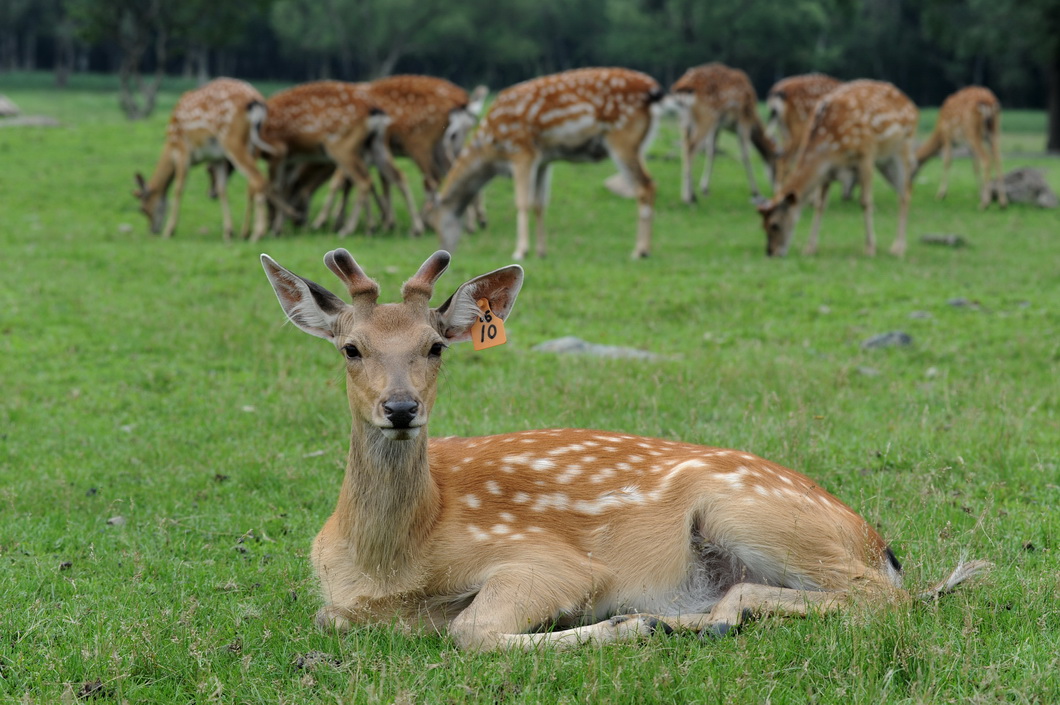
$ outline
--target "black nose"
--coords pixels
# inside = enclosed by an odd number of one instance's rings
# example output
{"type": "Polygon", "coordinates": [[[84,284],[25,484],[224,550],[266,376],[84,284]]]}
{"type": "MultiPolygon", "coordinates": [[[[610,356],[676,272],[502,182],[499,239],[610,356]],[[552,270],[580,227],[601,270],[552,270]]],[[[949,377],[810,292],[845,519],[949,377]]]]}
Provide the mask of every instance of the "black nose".
{"type": "Polygon", "coordinates": [[[409,400],[392,400],[384,403],[382,408],[386,417],[395,429],[405,429],[409,428],[418,411],[418,402],[409,400]]]}

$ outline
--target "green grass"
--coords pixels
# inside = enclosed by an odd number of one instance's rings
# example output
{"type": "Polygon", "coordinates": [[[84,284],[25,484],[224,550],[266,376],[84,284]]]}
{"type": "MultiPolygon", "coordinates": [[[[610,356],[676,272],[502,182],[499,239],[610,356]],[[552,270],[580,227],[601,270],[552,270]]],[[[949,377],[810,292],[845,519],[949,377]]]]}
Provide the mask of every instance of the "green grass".
{"type": "MultiPolygon", "coordinates": [[[[219,208],[205,198],[207,175],[193,171],[176,239],[153,238],[131,195],[133,171],[153,168],[168,116],[126,124],[104,82],[59,94],[27,78],[0,88],[27,111],[61,116],[64,128],[0,129],[0,393],[0,702],[59,702],[99,679],[107,702],[228,702],[1057,702],[1060,664],[1060,470],[1060,256],[1057,214],[1020,206],[980,213],[970,162],[956,161],[947,201],[932,199],[941,168],[935,160],[921,172],[911,209],[909,256],[865,258],[860,208],[835,200],[825,217],[819,256],[802,257],[809,216],[787,260],[766,260],[763,234],[729,136],[709,195],[692,208],[680,202],[672,125],[657,140],[649,166],[659,183],[654,256],[631,262],[635,207],[602,189],[610,165],[557,166],[549,215],[551,256],[527,261],[527,282],[508,328],[509,345],[489,351],[451,350],[431,425],[434,435],[493,433],[556,425],[603,428],[746,449],[810,474],[881,528],[907,567],[907,585],[923,587],[968,557],[997,563],[989,577],[938,603],[899,611],[755,622],[734,638],[705,643],[687,635],[569,653],[471,655],[456,651],[445,637],[412,638],[384,625],[336,638],[310,626],[318,601],[307,557],[310,542],[335,504],[349,436],[341,363],[333,348],[287,325],[256,259],[262,250],[301,274],[338,288],[320,261],[328,248],[347,246],[389,297],[438,245],[400,233],[346,239],[307,231],[253,245],[221,242],[219,208]],[[534,353],[534,344],[565,334],[669,355],[661,362],[608,361],[534,353]],[[903,329],[915,339],[908,349],[862,350],[864,338],[903,329]],[[919,234],[960,232],[971,246],[956,250],[919,244],[919,234]],[[300,670],[295,659],[317,650],[339,661],[300,670]]],[[[515,234],[510,181],[487,188],[491,226],[463,242],[438,292],[508,262],[515,234]]],[[[896,198],[878,179],[876,224],[882,250],[894,238],[896,198]]],[[[1040,114],[1006,119],[1006,147],[1039,140],[1040,114]]],[[[1045,167],[1056,188],[1058,161],[1020,156],[1006,162],[1045,167]]]]}

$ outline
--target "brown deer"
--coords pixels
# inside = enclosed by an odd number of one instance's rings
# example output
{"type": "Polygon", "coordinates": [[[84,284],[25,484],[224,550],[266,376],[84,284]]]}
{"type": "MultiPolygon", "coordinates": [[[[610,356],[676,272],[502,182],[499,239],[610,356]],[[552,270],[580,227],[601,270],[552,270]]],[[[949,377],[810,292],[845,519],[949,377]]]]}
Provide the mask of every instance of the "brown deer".
{"type": "MultiPolygon", "coordinates": [[[[252,153],[253,146],[268,152],[270,148],[260,140],[259,131],[266,116],[265,98],[247,82],[229,78],[218,78],[181,96],[171,115],[162,154],[151,178],[147,180],[138,172],[135,176],[137,188],[132,194],[140,200],[142,210],[149,219],[152,232],[169,239],[175,232],[188,170],[195,164],[207,162],[211,175],[211,195],[216,194],[221,204],[224,238],[229,241],[234,231],[227,193],[227,181],[232,165],[248,179],[248,200],[254,211],[254,239],[259,239],[267,227],[266,200],[270,193],[266,179],[258,169],[252,153]],[[172,185],[172,206],[168,207],[168,194],[172,185]]],[[[249,229],[249,218],[243,224],[244,237],[249,229]]]]}
{"type": "MultiPolygon", "coordinates": [[[[377,304],[379,289],[346,250],[329,251],[323,261],[346,285],[352,304],[262,255],[263,267],[288,318],[303,331],[331,342],[345,360],[347,394],[353,420],[347,467],[335,511],[316,538],[311,554],[325,604],[315,616],[319,627],[346,630],[357,625],[402,623],[412,628],[448,633],[461,648],[473,649],[560,647],[624,640],[671,628],[723,635],[751,616],[834,611],[856,598],[877,602],[905,599],[898,559],[871,524],[809,477],[748,453],[606,431],[549,429],[473,438],[427,438],[442,359],[449,344],[486,336],[487,326],[508,319],[522,284],[523,270],[515,264],[466,281],[439,307],[429,308],[435,283],[449,265],[449,253],[438,251],[402,286],[402,303],[377,304]]],[[[920,597],[935,597],[988,567],[984,561],[965,563],[920,597]]]]}
{"type": "MultiPolygon", "coordinates": [[[[429,76],[401,75],[376,80],[365,85],[372,102],[392,119],[386,130],[386,142],[391,154],[410,158],[422,174],[426,199],[433,199],[441,180],[452,164],[454,149],[458,149],[477,120],[477,113],[472,112],[473,107],[480,110],[484,95],[476,94],[476,104],[472,106],[472,99],[465,90],[446,80],[429,76]]],[[[393,228],[394,214],[389,195],[391,186],[397,186],[409,206],[414,234],[422,233],[423,225],[405,177],[386,156],[377,154],[382,143],[373,142],[370,160],[379,170],[383,185],[384,227],[393,228]]],[[[332,215],[332,204],[339,189],[347,187],[349,183],[341,171],[336,170],[315,227],[322,227],[332,215]]]]}
{"type": "Polygon", "coordinates": [[[739,141],[741,156],[753,197],[757,202],[763,198],[757,184],[749,156],[750,144],[754,146],[768,165],[774,161],[774,148],[764,129],[757,112],[757,96],[746,72],[714,62],[688,69],[670,88],[681,109],[682,149],[682,199],[687,203],[695,202],[696,196],[692,186],[692,163],[696,152],[702,149],[706,151],[706,162],[698,188],[703,194],[708,193],[719,132],[723,129],[734,131],[739,141]]]}
{"type": "Polygon", "coordinates": [[[873,224],[872,176],[875,166],[899,194],[898,234],[891,249],[892,255],[903,256],[906,248],[906,226],[910,197],[912,176],[916,165],[913,142],[918,120],[918,110],[911,100],[892,84],[878,81],[860,80],[841,85],[820,100],[799,152],[798,161],[770,202],[759,207],[767,237],[767,255],[782,256],[787,252],[804,200],[817,194],[814,222],[805,252],[809,254],[816,252],[820,225],[829,183],[844,171],[855,170],[865,222],[867,255],[876,255],[876,243],[873,224]]]}
{"type": "Polygon", "coordinates": [[[801,143],[812,119],[815,107],[822,97],[841,84],[839,80],[821,73],[812,73],[784,78],[773,85],[767,95],[766,103],[769,113],[766,127],[767,133],[774,129],[778,137],[776,144],[776,157],[773,170],[774,188],[778,187],[797,160],[798,147],[801,143]]]}
{"type": "Polygon", "coordinates": [[[551,163],[555,161],[599,161],[609,156],[618,164],[638,203],[638,228],[634,257],[646,257],[650,252],[655,186],[643,163],[642,154],[651,138],[656,117],[653,107],[664,95],[657,81],[642,73],[622,68],[588,68],[563,72],[523,82],[502,91],[447,175],[428,216],[439,233],[443,247],[454,250],[462,233],[460,217],[481,189],[496,175],[510,174],[514,181],[517,216],[517,241],[514,258],[521,261],[530,249],[529,214],[532,208],[537,219],[537,254],[545,257],[547,248],[544,218],[551,183],[551,163]]]}
{"type": "MultiPolygon", "coordinates": [[[[277,191],[286,193],[300,165],[315,162],[333,163],[353,182],[355,195],[353,211],[338,233],[345,237],[357,228],[361,211],[372,191],[372,185],[364,155],[373,140],[381,139],[390,118],[374,104],[364,85],[337,81],[317,81],[296,86],[276,93],[267,100],[268,118],[262,128],[262,137],[274,151],[269,157],[271,179],[277,191]]],[[[284,214],[278,212],[272,229],[279,231],[284,214]]],[[[380,153],[389,159],[385,145],[380,153]]]]}
{"type": "Polygon", "coordinates": [[[953,149],[956,144],[966,143],[973,153],[973,163],[980,186],[980,209],[986,209],[992,201],[991,179],[996,177],[998,204],[1003,208],[1007,206],[1008,200],[1003,184],[1003,173],[1000,149],[1001,121],[1001,105],[994,93],[985,87],[969,86],[949,96],[941,106],[935,127],[928,139],[917,150],[918,169],[941,150],[943,162],[943,173],[936,197],[941,200],[946,196],[953,149]]]}

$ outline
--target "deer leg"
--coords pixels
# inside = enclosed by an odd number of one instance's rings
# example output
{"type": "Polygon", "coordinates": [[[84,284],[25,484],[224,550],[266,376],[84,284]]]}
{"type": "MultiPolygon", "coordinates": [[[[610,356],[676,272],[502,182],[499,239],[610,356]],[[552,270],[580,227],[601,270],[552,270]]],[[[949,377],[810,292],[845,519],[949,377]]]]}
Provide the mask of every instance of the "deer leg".
{"type": "Polygon", "coordinates": [[[311,227],[315,230],[320,230],[326,227],[332,220],[332,207],[335,201],[337,193],[342,186],[345,180],[345,175],[342,169],[336,169],[332,176],[329,180],[325,197],[318,214],[312,223],[311,227]]]}
{"type": "Polygon", "coordinates": [[[872,190],[873,170],[873,162],[871,156],[864,156],[858,166],[858,178],[861,188],[861,194],[860,201],[863,211],[866,233],[866,254],[873,257],[876,253],[876,241],[873,224],[873,213],[874,207],[872,190]]]}
{"type": "Polygon", "coordinates": [[[594,587],[591,573],[582,571],[575,556],[553,556],[546,567],[523,563],[494,574],[485,582],[472,602],[449,623],[448,632],[460,648],[478,650],[489,650],[507,647],[529,650],[542,644],[574,646],[580,643],[578,630],[566,630],[552,633],[524,634],[526,630],[550,623],[563,614],[580,610],[592,596],[594,587]],[[566,570],[557,571],[557,564],[565,564],[566,570]]]}
{"type": "MultiPolygon", "coordinates": [[[[333,222],[337,225],[345,222],[349,205],[350,193],[352,188],[352,184],[349,179],[343,178],[341,195],[336,206],[333,222]]],[[[371,222],[367,226],[371,229],[371,222]]]]}
{"type": "Polygon", "coordinates": [[[899,213],[898,230],[896,239],[891,249],[891,253],[899,257],[904,256],[907,246],[907,229],[908,213],[911,200],[913,178],[917,164],[913,142],[910,140],[900,162],[901,168],[901,186],[896,185],[896,189],[899,195],[899,213]]]}
{"type": "Polygon", "coordinates": [[[517,213],[517,242],[513,257],[517,261],[524,259],[529,252],[529,211],[532,201],[532,192],[537,166],[532,159],[523,158],[512,162],[512,175],[514,184],[515,198],[517,213]]]}
{"type": "Polygon", "coordinates": [[[394,161],[391,153],[384,140],[373,140],[372,148],[373,158],[385,182],[396,184],[404,199],[410,215],[411,223],[411,235],[420,236],[424,231],[424,226],[419,214],[412,192],[407,180],[394,161]]]}
{"type": "Polygon", "coordinates": [[[693,188],[692,169],[694,157],[702,137],[697,134],[696,126],[689,117],[689,121],[682,131],[682,147],[681,151],[682,171],[682,200],[689,205],[696,202],[696,195],[693,188]]]}
{"type": "Polygon", "coordinates": [[[820,227],[827,204],[827,195],[832,181],[827,180],[822,183],[819,189],[813,197],[814,213],[810,235],[806,245],[803,251],[804,255],[813,255],[817,253],[818,249],[818,242],[820,227]]]}
{"type": "Polygon", "coordinates": [[[752,195],[752,199],[756,204],[763,200],[755,178],[750,156],[750,130],[742,126],[737,129],[742,162],[748,179],[752,195]]]}
{"type": "Polygon", "coordinates": [[[396,219],[391,192],[391,180],[388,175],[380,168],[380,189],[376,189],[373,180],[372,187],[372,197],[381,214],[381,228],[389,232],[396,228],[396,219]]]}
{"type": "Polygon", "coordinates": [[[942,176],[938,190],[936,194],[936,199],[945,199],[948,189],[948,178],[952,160],[952,146],[948,138],[943,138],[942,147],[942,153],[943,171],[942,176]]]}
{"type": "Polygon", "coordinates": [[[970,147],[973,153],[973,160],[976,165],[976,173],[979,183],[980,200],[979,205],[979,210],[984,210],[989,206],[992,199],[991,197],[990,176],[992,171],[990,158],[982,141],[982,140],[970,140],[970,147]]]}
{"type": "MultiPolygon", "coordinates": [[[[266,194],[270,185],[258,170],[254,160],[244,148],[237,149],[227,149],[226,154],[231,162],[244,176],[248,182],[248,203],[252,198],[254,210],[254,226],[251,236],[251,241],[259,241],[267,229],[266,194]]],[[[227,196],[222,192],[221,197],[223,204],[227,205],[227,196]]],[[[282,210],[277,203],[277,212],[282,210]]]]}
{"type": "Polygon", "coordinates": [[[613,132],[606,138],[609,154],[618,167],[623,179],[632,188],[632,196],[637,200],[638,208],[637,235],[632,257],[636,259],[649,256],[651,248],[653,215],[656,187],[642,160],[642,146],[654,127],[650,120],[623,132],[613,132]]]}
{"type": "Polygon", "coordinates": [[[544,217],[550,197],[551,177],[551,164],[542,164],[537,170],[534,181],[533,204],[534,215],[536,220],[536,229],[537,251],[538,256],[544,258],[547,254],[547,234],[544,217]]]}
{"type": "MultiPolygon", "coordinates": [[[[286,184],[285,180],[289,169],[286,158],[274,165],[270,165],[270,183],[274,188],[279,184],[286,192],[286,184]]],[[[282,209],[274,207],[272,223],[270,229],[274,235],[278,235],[282,230],[286,218],[282,209]]],[[[248,193],[248,212],[251,206],[251,199],[248,193]]]]}
{"type": "Polygon", "coordinates": [[[714,637],[719,637],[731,633],[749,619],[770,615],[787,616],[806,616],[812,613],[824,614],[838,610],[849,602],[849,594],[841,591],[823,591],[801,590],[748,583],[741,583],[733,586],[709,612],[666,616],[643,614],[619,615],[592,625],[559,631],[528,634],[502,634],[494,639],[497,645],[530,649],[546,645],[552,648],[569,648],[588,643],[599,645],[645,638],[661,630],[668,634],[672,632],[696,632],[714,637]]]}
{"type": "Polygon", "coordinates": [[[227,164],[223,162],[213,162],[208,165],[208,170],[211,176],[212,184],[211,193],[219,200],[222,214],[223,239],[227,242],[232,239],[233,228],[231,210],[227,192],[228,173],[227,164]]]}
{"type": "Polygon", "coordinates": [[[469,225],[474,221],[475,227],[468,228],[468,232],[473,232],[478,228],[485,228],[488,224],[484,196],[480,190],[472,199],[467,212],[467,216],[469,225]]]}
{"type": "Polygon", "coordinates": [[[184,188],[189,165],[186,163],[177,162],[175,170],[175,175],[173,184],[172,201],[169,206],[169,210],[165,226],[162,233],[162,238],[168,238],[172,237],[178,222],[182,195],[184,188]]]}
{"type": "MultiPolygon", "coordinates": [[[[996,173],[997,195],[999,206],[1002,208],[1006,208],[1008,204],[1008,199],[1004,181],[1004,174],[1002,164],[1002,159],[1000,149],[1000,113],[995,118],[994,129],[988,132],[989,139],[991,147],[992,161],[993,166],[996,173]]],[[[988,190],[990,180],[988,176],[988,190]]]]}
{"type": "Polygon", "coordinates": [[[713,165],[716,154],[716,145],[719,134],[719,130],[718,126],[714,126],[707,135],[705,141],[705,146],[706,160],[701,178],[699,184],[699,191],[705,195],[709,192],[709,184],[712,173],[713,165]]]}

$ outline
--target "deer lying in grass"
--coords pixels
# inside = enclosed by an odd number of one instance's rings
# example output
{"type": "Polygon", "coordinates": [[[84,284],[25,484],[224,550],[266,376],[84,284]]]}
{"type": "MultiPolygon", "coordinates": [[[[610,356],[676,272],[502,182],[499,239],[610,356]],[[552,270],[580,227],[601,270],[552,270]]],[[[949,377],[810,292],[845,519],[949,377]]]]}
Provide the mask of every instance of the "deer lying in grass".
{"type": "Polygon", "coordinates": [[[917,150],[918,169],[941,150],[944,172],[935,198],[942,199],[946,196],[953,149],[957,143],[966,143],[973,153],[973,163],[980,186],[980,209],[986,209],[992,201],[991,175],[996,172],[998,204],[1003,208],[1007,206],[1008,200],[1003,184],[1003,171],[1000,150],[1001,120],[1001,104],[990,89],[978,86],[970,86],[956,92],[946,99],[940,109],[935,127],[928,139],[917,150]]]}
{"type": "MultiPolygon", "coordinates": [[[[263,267],[288,318],[303,331],[331,342],[345,359],[348,400],[353,418],[350,453],[337,507],[313,543],[312,560],[325,603],[315,617],[319,627],[346,630],[356,625],[406,622],[410,627],[448,633],[460,647],[472,649],[563,647],[630,639],[661,629],[698,630],[721,636],[750,616],[834,611],[856,598],[881,602],[905,598],[897,557],[869,523],[806,476],[745,452],[602,431],[553,429],[474,438],[427,438],[443,354],[450,344],[486,337],[489,325],[508,319],[523,281],[523,269],[514,264],[466,281],[439,307],[429,308],[435,283],[449,265],[449,253],[438,251],[403,285],[401,303],[377,304],[379,288],[344,249],[328,252],[324,263],[346,285],[352,304],[262,255],[263,267]]],[[[983,561],[966,563],[921,596],[935,597],[988,567],[983,561]]]]}
{"type": "MultiPolygon", "coordinates": [[[[271,151],[258,134],[266,115],[265,99],[256,89],[244,81],[228,78],[218,78],[181,96],[173,110],[168,126],[164,148],[155,170],[149,181],[136,172],[137,189],[132,193],[141,202],[141,209],[150,220],[151,231],[169,239],[175,232],[187,175],[191,165],[208,162],[211,178],[210,196],[218,196],[221,203],[224,239],[232,239],[233,227],[226,183],[234,165],[248,180],[248,205],[254,208],[253,239],[261,238],[266,229],[266,199],[271,194],[267,181],[257,167],[252,148],[271,151]],[[172,185],[172,206],[166,201],[172,185]]],[[[248,217],[243,224],[244,237],[249,231],[248,217]]]]}
{"type": "Polygon", "coordinates": [[[817,195],[814,221],[805,253],[816,253],[820,225],[830,182],[848,170],[855,170],[865,222],[867,255],[876,255],[876,244],[873,222],[872,178],[875,166],[900,195],[898,234],[890,252],[901,257],[906,250],[906,224],[911,191],[911,179],[916,165],[913,142],[918,119],[917,108],[907,96],[890,83],[866,80],[860,80],[844,84],[827,94],[817,105],[812,122],[800,147],[796,166],[786,178],[772,200],[759,207],[767,237],[767,255],[783,256],[787,251],[803,204],[808,197],[817,195]]]}

